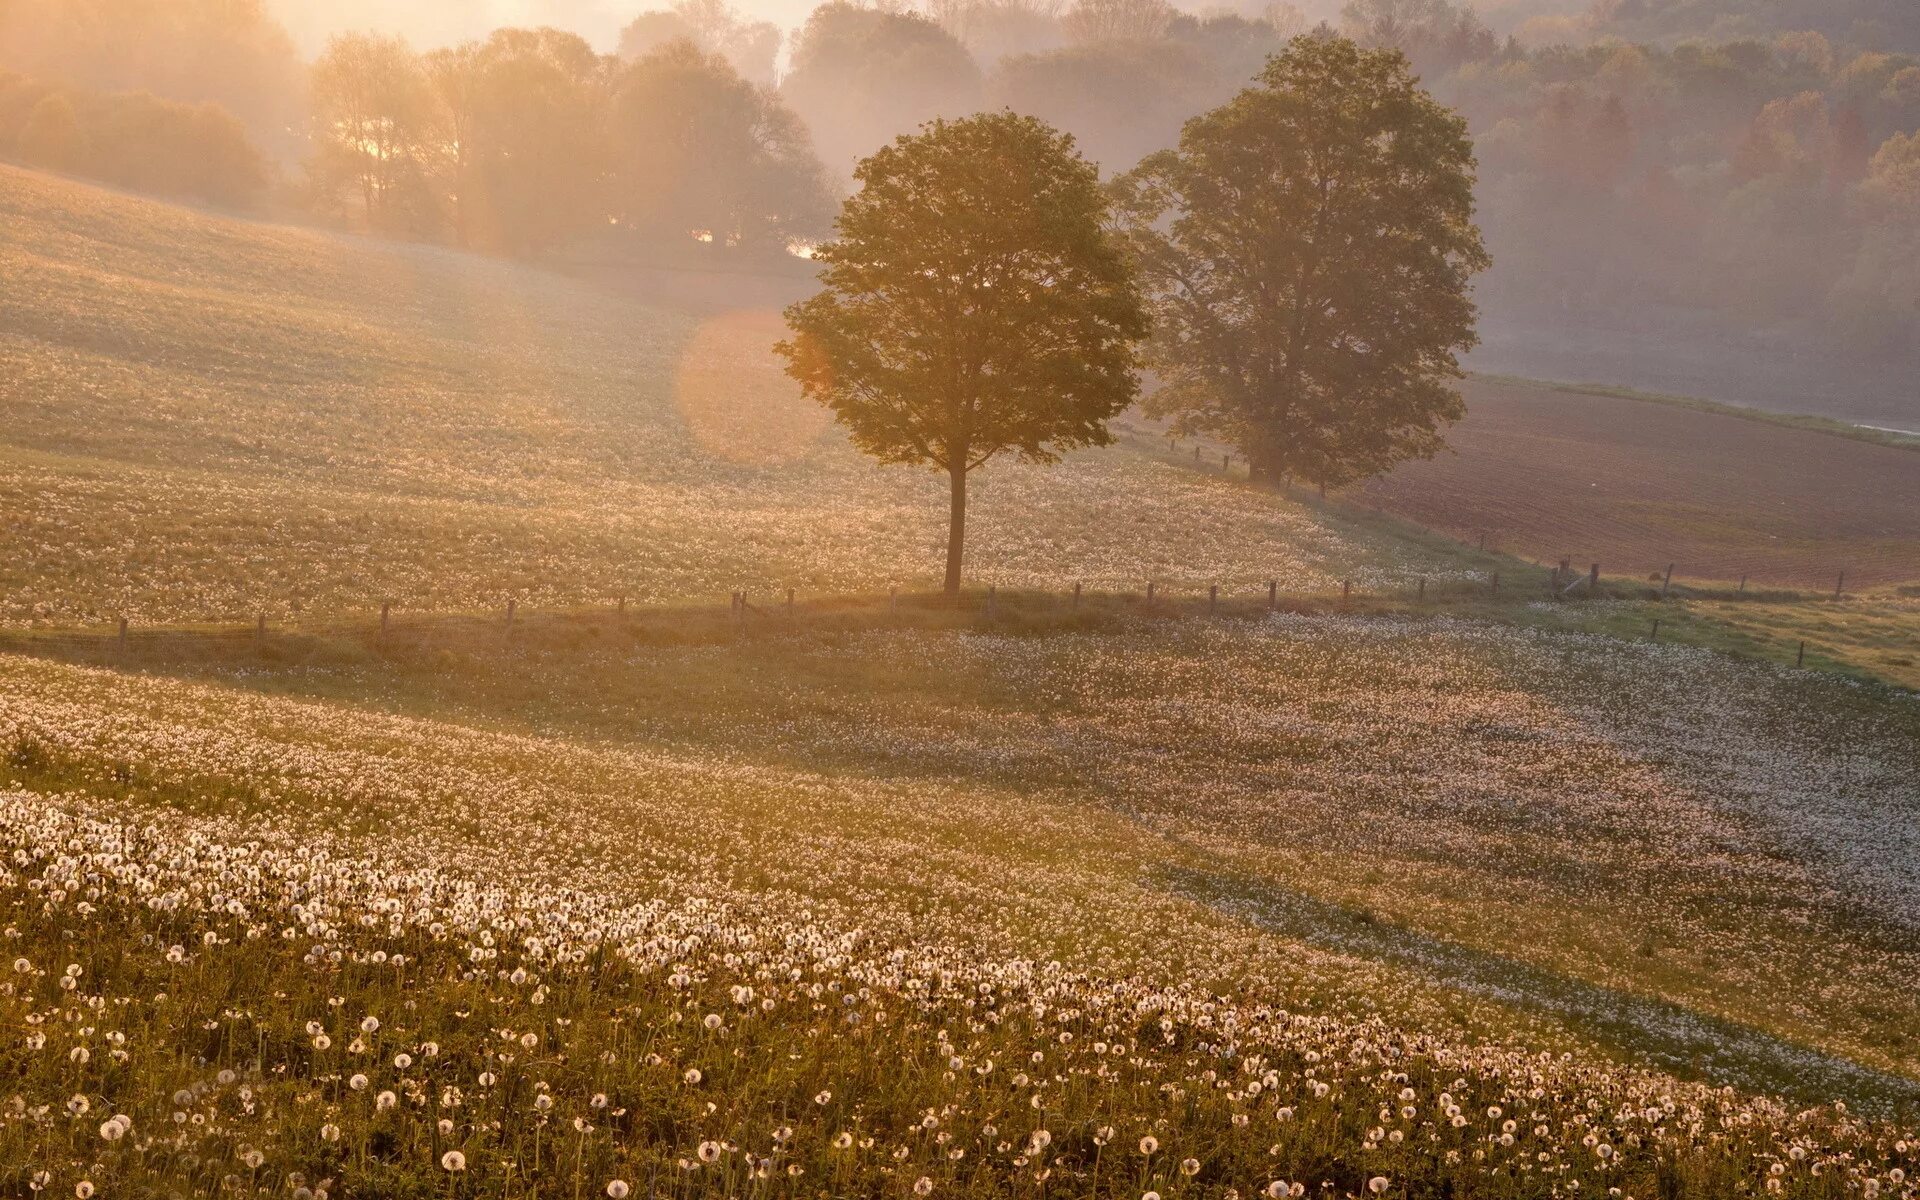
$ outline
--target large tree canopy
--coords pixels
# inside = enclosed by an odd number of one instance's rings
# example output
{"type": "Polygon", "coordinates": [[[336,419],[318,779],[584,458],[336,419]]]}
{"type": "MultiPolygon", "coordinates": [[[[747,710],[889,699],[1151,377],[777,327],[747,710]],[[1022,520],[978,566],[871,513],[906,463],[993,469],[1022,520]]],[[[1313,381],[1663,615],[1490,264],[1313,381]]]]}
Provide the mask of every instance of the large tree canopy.
{"type": "Polygon", "coordinates": [[[1473,216],[1474,161],[1464,122],[1419,89],[1399,51],[1362,49],[1344,38],[1301,37],[1270,62],[1254,87],[1185,126],[1178,148],[1151,156],[1119,184],[1134,225],[1133,243],[1159,319],[1148,357],[1164,383],[1153,402],[1191,428],[1221,433],[1242,447],[1257,477],[1343,484],[1440,448],[1440,427],[1462,415],[1457,354],[1477,342],[1468,279],[1489,264],[1473,216]]]}
{"type": "Polygon", "coordinates": [[[836,240],[819,248],[824,290],[786,312],[795,336],[778,347],[807,394],[829,405],[860,448],[884,462],[933,466],[949,475],[951,505],[945,589],[958,592],[963,558],[967,473],[1007,452],[1029,462],[1052,462],[1061,450],[1110,442],[1105,424],[1136,396],[1134,344],[1145,332],[1145,316],[1126,254],[1109,231],[1110,210],[1095,167],[1075,153],[1071,139],[1034,118],[1001,113],[933,123],[866,158],[855,172],[861,189],[842,206],[836,240]]]}

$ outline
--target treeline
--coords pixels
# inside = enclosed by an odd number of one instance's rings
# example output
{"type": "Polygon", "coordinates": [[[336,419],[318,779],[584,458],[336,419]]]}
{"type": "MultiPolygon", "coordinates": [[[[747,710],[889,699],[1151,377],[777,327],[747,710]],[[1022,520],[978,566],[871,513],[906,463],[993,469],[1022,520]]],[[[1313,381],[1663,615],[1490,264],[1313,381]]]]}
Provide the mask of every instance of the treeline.
{"type": "Polygon", "coordinates": [[[297,158],[306,129],[305,66],[284,29],[256,0],[0,0],[0,69],[78,92],[143,93],[186,104],[214,103],[240,120],[257,146],[271,159],[297,158]]]}
{"type": "Polygon", "coordinates": [[[306,165],[304,196],[319,212],[413,237],[449,237],[462,245],[517,254],[536,253],[609,228],[662,244],[703,242],[748,252],[782,253],[791,242],[819,237],[828,227],[834,198],[802,124],[771,90],[746,80],[725,58],[677,37],[629,61],[599,57],[581,37],[557,31],[509,29],[480,42],[418,55],[399,39],[354,34],[334,39],[312,70],[313,149],[306,165]]]}
{"type": "Polygon", "coordinates": [[[1540,14],[1518,24],[1521,36],[1536,42],[1574,42],[1590,37],[1661,43],[1705,37],[1723,41],[1747,38],[1771,38],[1782,33],[1808,31],[1856,46],[1920,53],[1920,7],[1907,0],[1595,0],[1580,12],[1540,14]]]}
{"type": "Polygon", "coordinates": [[[0,71],[0,158],[163,196],[205,201],[233,208],[254,205],[268,184],[268,167],[236,118],[211,102],[194,105],[162,100],[146,93],[105,93],[60,87],[0,71]]]}
{"type": "Polygon", "coordinates": [[[637,16],[608,57],[568,32],[511,29],[465,47],[421,53],[394,38],[337,38],[310,67],[297,63],[257,0],[0,0],[0,65],[69,89],[146,89],[173,102],[218,102],[236,114],[282,175],[283,199],[338,222],[520,255],[614,233],[663,245],[707,244],[765,253],[820,236],[858,158],[929,119],[1011,108],[1067,130],[1110,177],[1176,142],[1185,122],[1235,96],[1294,35],[1317,32],[1405,50],[1431,92],[1466,115],[1477,147],[1481,222],[1498,265],[1479,285],[1493,320],[1634,321],[1669,308],[1711,314],[1736,327],[1793,326],[1797,336],[1841,337],[1857,347],[1898,346],[1920,335],[1920,201],[1912,181],[1914,135],[1920,131],[1920,58],[1883,47],[1920,44],[1920,6],[1902,0],[1599,0],[1567,17],[1564,5],[1503,4],[1500,30],[1455,0],[1246,0],[1241,11],[1192,15],[1161,0],[923,0],[923,11],[828,2],[789,37],[714,0],[685,0],[637,16]]]}
{"type": "Polygon", "coordinates": [[[1501,269],[1489,276],[1482,298],[1490,311],[1559,313],[1570,322],[1671,308],[1721,313],[1743,326],[1809,324],[1864,349],[1898,349],[1920,331],[1914,280],[1920,277],[1920,188],[1914,187],[1913,133],[1920,128],[1920,58],[1843,47],[1814,31],[1756,40],[1659,46],[1613,43],[1525,50],[1510,44],[1452,61],[1412,41],[1437,95],[1466,114],[1477,138],[1483,223],[1501,269]]]}

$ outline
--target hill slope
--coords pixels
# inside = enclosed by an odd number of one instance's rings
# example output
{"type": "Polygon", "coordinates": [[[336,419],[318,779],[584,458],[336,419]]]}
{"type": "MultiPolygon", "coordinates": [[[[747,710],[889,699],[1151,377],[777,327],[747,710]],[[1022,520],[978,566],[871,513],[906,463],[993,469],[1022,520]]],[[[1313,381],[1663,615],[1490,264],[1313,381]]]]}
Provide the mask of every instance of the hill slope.
{"type": "MultiPolygon", "coordinates": [[[[1675,646],[1453,617],[1377,594],[1302,608],[1007,597],[997,615],[855,599],[737,624],[704,607],[530,613],[518,623],[417,611],[757,588],[788,580],[869,590],[937,561],[936,482],[864,464],[783,387],[764,359],[765,315],[712,320],[666,293],[641,301],[513,265],[211,218],[30,176],[0,174],[0,390],[7,555],[0,557],[0,1025],[23,1032],[0,1050],[16,1102],[0,1107],[0,1193],[387,1195],[1323,1197],[1914,1197],[1920,1096],[1920,711],[1905,692],[1675,646]],[[73,623],[119,610],[168,622],[128,638],[73,623]],[[188,624],[302,603],[302,622],[188,624]],[[389,594],[404,605],[389,629],[358,612],[389,594]]],[[[1506,568],[1506,592],[1460,577],[1428,599],[1513,620],[1640,620],[1646,601],[1545,605],[1536,570],[1450,550],[1385,521],[1261,494],[1138,440],[1046,471],[993,470],[982,488],[988,577],[1039,583],[1280,579],[1291,590],[1506,568]]]]}
{"type": "MultiPolygon", "coordinates": [[[[0,617],[206,619],[264,611],[364,609],[387,597],[408,608],[464,609],[496,605],[723,594],[736,588],[866,589],[925,580],[941,560],[945,484],[928,473],[879,468],[850,451],[816,406],[803,402],[771,360],[778,316],[753,310],[705,317],[520,266],[441,251],[242,223],[0,167],[0,402],[11,417],[0,437],[0,504],[28,559],[0,566],[0,617]]],[[[978,582],[1138,586],[1139,580],[1322,589],[1380,557],[1289,504],[1133,454],[1104,452],[1047,471],[997,463],[978,476],[972,540],[978,582]]]]}

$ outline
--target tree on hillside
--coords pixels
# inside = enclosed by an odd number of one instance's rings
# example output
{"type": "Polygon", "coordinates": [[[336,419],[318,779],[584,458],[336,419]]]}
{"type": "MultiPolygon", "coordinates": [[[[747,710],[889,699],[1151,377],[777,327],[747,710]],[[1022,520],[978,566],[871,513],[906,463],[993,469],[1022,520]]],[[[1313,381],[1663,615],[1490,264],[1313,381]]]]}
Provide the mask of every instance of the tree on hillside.
{"type": "Polygon", "coordinates": [[[857,160],[902,133],[934,117],[960,117],[977,109],[982,83],[978,66],[961,42],[935,22],[916,14],[863,7],[841,0],[817,7],[794,41],[791,69],[781,86],[782,95],[813,132],[822,160],[838,178],[857,160]]]}
{"type": "Polygon", "coordinates": [[[685,245],[698,230],[709,235],[716,246],[780,252],[793,240],[824,236],[832,215],[832,197],[803,125],[774,94],[743,79],[724,58],[682,40],[652,52],[625,68],[616,79],[609,129],[615,177],[613,214],[622,224],[656,241],[685,245]]]}
{"type": "Polygon", "coordinates": [[[1001,113],[931,123],[863,160],[855,173],[861,189],[842,206],[835,240],[818,249],[824,291],[786,310],[794,336],[777,348],[808,395],[830,406],[860,448],[884,462],[932,466],[948,476],[951,506],[944,587],[950,596],[958,593],[963,563],[968,473],[1001,453],[1039,464],[1056,461],[1061,450],[1109,443],[1106,424],[1136,397],[1134,343],[1145,333],[1145,314],[1124,249],[1108,230],[1110,210],[1094,165],[1077,155],[1071,139],[1034,118],[1001,113]]]}
{"type": "Polygon", "coordinates": [[[578,35],[544,28],[498,30],[455,63],[434,60],[443,72],[463,65],[468,75],[438,74],[442,120],[460,129],[465,140],[458,144],[467,177],[467,192],[460,200],[460,221],[475,244],[518,254],[535,253],[560,243],[602,221],[606,73],[602,59],[578,35]]]}
{"type": "Polygon", "coordinates": [[[55,171],[71,173],[85,173],[92,155],[91,148],[70,97],[62,92],[54,92],[43,97],[32,107],[18,136],[18,153],[23,161],[55,171]]]}
{"type": "Polygon", "coordinates": [[[244,122],[251,140],[273,154],[291,153],[297,143],[303,105],[303,68],[286,33],[257,0],[0,0],[0,67],[80,91],[111,93],[145,92],[185,104],[214,103],[244,122]]]}
{"type": "Polygon", "coordinates": [[[250,206],[267,186],[267,167],[236,118],[211,104],[189,105],[160,99],[147,93],[103,93],[64,88],[0,72],[0,156],[93,178],[119,186],[155,194],[202,200],[237,208],[250,206]]]}
{"type": "Polygon", "coordinates": [[[1135,230],[1132,244],[1159,317],[1147,358],[1164,382],[1153,403],[1192,429],[1222,433],[1243,450],[1257,479],[1303,478],[1325,486],[1345,484],[1441,447],[1440,428],[1464,412],[1450,381],[1461,375],[1456,354],[1477,343],[1468,279],[1489,264],[1473,219],[1474,161],[1464,122],[1419,89],[1400,51],[1363,49],[1345,39],[1302,37],[1273,59],[1254,86],[1186,126],[1177,149],[1152,155],[1118,185],[1135,230]]]}
{"type": "Polygon", "coordinates": [[[315,152],[308,169],[310,185],[322,206],[352,196],[369,228],[418,234],[429,232],[440,223],[431,181],[445,140],[439,127],[441,113],[414,52],[400,39],[348,33],[332,40],[311,72],[315,152]]]}

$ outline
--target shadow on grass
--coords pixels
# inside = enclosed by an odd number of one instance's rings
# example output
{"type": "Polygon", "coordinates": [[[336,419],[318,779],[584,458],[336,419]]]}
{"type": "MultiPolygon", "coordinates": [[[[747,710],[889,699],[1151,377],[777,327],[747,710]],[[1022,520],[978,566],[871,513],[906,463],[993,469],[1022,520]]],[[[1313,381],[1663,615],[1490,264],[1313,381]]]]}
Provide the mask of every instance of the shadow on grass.
{"type": "Polygon", "coordinates": [[[1737,1023],[1705,1015],[1672,1003],[1584,981],[1379,921],[1369,913],[1246,879],[1179,868],[1162,876],[1167,891],[1250,925],[1319,948],[1403,968],[1443,986],[1526,1011],[1547,1015],[1615,1052],[1624,1051],[1653,1068],[1680,1076],[1786,1096],[1812,1104],[1842,1097],[1856,1107],[1887,1115],[1920,1107],[1920,1081],[1870,1068],[1737,1023]]]}

